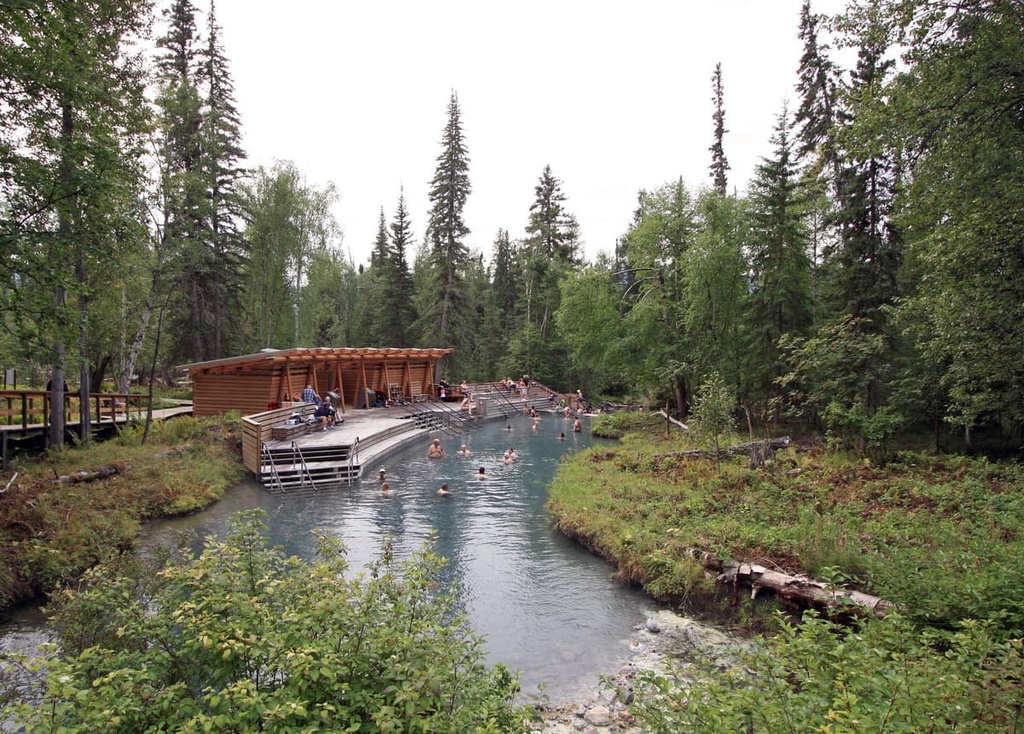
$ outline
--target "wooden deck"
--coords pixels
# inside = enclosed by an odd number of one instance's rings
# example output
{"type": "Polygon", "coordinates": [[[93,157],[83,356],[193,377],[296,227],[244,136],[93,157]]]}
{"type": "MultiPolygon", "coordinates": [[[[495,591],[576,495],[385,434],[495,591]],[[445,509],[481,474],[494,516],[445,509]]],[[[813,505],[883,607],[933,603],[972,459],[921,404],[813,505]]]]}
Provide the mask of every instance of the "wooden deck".
{"type": "Polygon", "coordinates": [[[243,418],[243,455],[246,466],[266,488],[280,491],[303,486],[321,488],[345,486],[359,480],[368,469],[373,472],[385,456],[411,443],[421,442],[425,448],[431,437],[456,436],[472,429],[485,419],[503,419],[522,411],[524,405],[547,407],[551,391],[539,385],[526,397],[494,393],[489,385],[478,385],[469,410],[461,410],[459,404],[419,398],[388,408],[349,410],[343,416],[343,423],[325,431],[318,427],[282,439],[287,420],[297,411],[304,418],[312,414],[314,406],[310,404],[269,411],[243,418]]]}

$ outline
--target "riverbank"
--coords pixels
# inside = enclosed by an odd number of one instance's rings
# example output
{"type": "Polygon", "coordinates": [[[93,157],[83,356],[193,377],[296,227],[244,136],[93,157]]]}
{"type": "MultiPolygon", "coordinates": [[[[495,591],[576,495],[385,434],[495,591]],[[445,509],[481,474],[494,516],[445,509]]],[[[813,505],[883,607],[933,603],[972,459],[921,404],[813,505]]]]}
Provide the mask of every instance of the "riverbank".
{"type": "MultiPolygon", "coordinates": [[[[661,438],[658,431],[628,433],[617,446],[580,452],[561,468],[551,486],[549,507],[558,528],[615,564],[620,579],[643,586],[655,599],[670,600],[688,611],[716,592],[714,575],[703,561],[710,559],[756,563],[782,571],[805,574],[837,587],[852,588],[880,596],[920,623],[949,628],[964,619],[983,619],[1012,628],[1018,610],[1024,607],[1024,573],[1018,561],[1024,549],[1024,467],[977,458],[905,452],[893,455],[882,465],[863,458],[792,446],[777,453],[764,467],[750,468],[746,457],[714,460],[686,458],[684,437],[661,438]]],[[[736,604],[732,609],[738,623],[751,624],[770,615],[776,604],[736,604]]]]}
{"type": "Polygon", "coordinates": [[[241,435],[238,417],[213,420],[184,417],[152,424],[147,442],[142,444],[143,425],[130,423],[112,440],[81,447],[68,447],[31,460],[19,459],[0,478],[0,487],[7,486],[0,496],[0,611],[42,597],[78,578],[87,568],[133,545],[142,523],[155,518],[179,516],[199,511],[220,499],[226,490],[245,475],[240,459],[241,435]]]}
{"type": "MultiPolygon", "coordinates": [[[[581,452],[561,467],[550,489],[549,507],[560,530],[616,565],[618,576],[689,613],[715,601],[736,625],[773,632],[741,670],[713,670],[695,682],[664,677],[655,685],[648,677],[629,711],[612,698],[591,702],[617,726],[622,715],[652,731],[732,732],[756,725],[767,732],[777,727],[816,729],[827,721],[858,722],[849,731],[876,726],[920,730],[928,721],[971,722],[972,731],[1001,731],[1024,722],[1019,703],[1019,677],[1024,671],[1024,640],[1019,639],[1024,599],[1024,574],[1018,561],[1024,549],[1024,468],[1014,463],[992,463],[982,458],[900,452],[879,465],[862,457],[794,446],[778,452],[762,466],[750,466],[747,459],[695,459],[683,434],[665,438],[661,427],[625,427],[620,445],[581,452]],[[885,620],[845,606],[826,608],[797,624],[766,591],[756,596],[717,586],[711,560],[752,563],[825,581],[825,589],[857,589],[881,596],[891,603],[885,620]]],[[[592,728],[580,709],[551,733],[592,728]]]]}

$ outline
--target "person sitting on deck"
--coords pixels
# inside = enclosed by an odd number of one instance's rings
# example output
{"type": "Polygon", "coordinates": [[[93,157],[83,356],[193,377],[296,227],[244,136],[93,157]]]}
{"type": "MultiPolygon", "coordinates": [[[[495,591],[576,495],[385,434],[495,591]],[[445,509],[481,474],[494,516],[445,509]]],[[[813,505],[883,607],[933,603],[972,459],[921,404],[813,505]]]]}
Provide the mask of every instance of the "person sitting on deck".
{"type": "Polygon", "coordinates": [[[307,403],[319,404],[320,400],[310,384],[307,385],[301,394],[301,401],[307,403]]]}
{"type": "Polygon", "coordinates": [[[318,417],[322,426],[322,430],[325,431],[329,428],[333,428],[333,424],[334,410],[330,402],[325,395],[325,399],[319,402],[313,416],[318,417]]]}
{"type": "Polygon", "coordinates": [[[427,456],[428,459],[442,458],[445,456],[445,452],[438,439],[434,439],[434,440],[428,449],[427,456]]]}

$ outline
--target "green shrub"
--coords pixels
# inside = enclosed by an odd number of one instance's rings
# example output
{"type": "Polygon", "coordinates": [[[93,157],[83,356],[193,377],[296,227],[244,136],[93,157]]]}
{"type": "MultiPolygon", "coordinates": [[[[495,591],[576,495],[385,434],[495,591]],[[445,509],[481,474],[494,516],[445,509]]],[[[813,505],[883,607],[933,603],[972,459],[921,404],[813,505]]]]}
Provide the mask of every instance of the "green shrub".
{"type": "Polygon", "coordinates": [[[1024,707],[1019,688],[1024,671],[1024,640],[1001,641],[987,625],[967,621],[954,634],[920,630],[904,619],[870,620],[851,630],[809,614],[802,625],[794,625],[779,617],[780,632],[745,661],[745,666],[723,671],[712,665],[692,665],[685,671],[661,675],[649,672],[640,673],[633,712],[651,734],[762,732],[828,732],[832,734],[862,734],[866,732],[966,732],[971,733],[1019,731],[1024,722],[1024,707]]]}
{"type": "Polygon", "coordinates": [[[26,693],[37,700],[14,707],[18,721],[34,731],[88,732],[209,731],[520,732],[525,712],[512,705],[518,678],[502,666],[486,667],[481,640],[469,631],[453,597],[437,588],[436,577],[443,562],[426,548],[407,561],[396,562],[389,547],[362,573],[352,574],[339,540],[321,536],[318,559],[309,564],[267,546],[259,512],[236,516],[227,541],[211,543],[198,559],[184,555],[157,574],[125,573],[125,566],[101,567],[90,573],[82,590],[65,594],[57,617],[68,652],[63,658],[34,661],[47,672],[40,690],[26,693]]]}

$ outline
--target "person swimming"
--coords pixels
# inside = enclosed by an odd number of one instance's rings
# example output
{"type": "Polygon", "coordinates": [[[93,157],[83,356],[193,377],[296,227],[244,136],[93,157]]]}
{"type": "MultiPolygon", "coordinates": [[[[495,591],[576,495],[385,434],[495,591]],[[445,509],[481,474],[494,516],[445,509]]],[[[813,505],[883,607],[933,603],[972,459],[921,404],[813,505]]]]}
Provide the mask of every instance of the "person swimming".
{"type": "Polygon", "coordinates": [[[485,467],[481,466],[478,471],[477,476],[480,479],[486,479],[486,474],[485,467]]]}
{"type": "Polygon", "coordinates": [[[440,488],[437,492],[438,495],[444,496],[453,495],[454,491],[450,490],[447,483],[443,483],[440,488]]]}
{"type": "Polygon", "coordinates": [[[432,459],[445,457],[445,452],[438,439],[434,439],[431,445],[428,447],[427,458],[432,459]]]}

